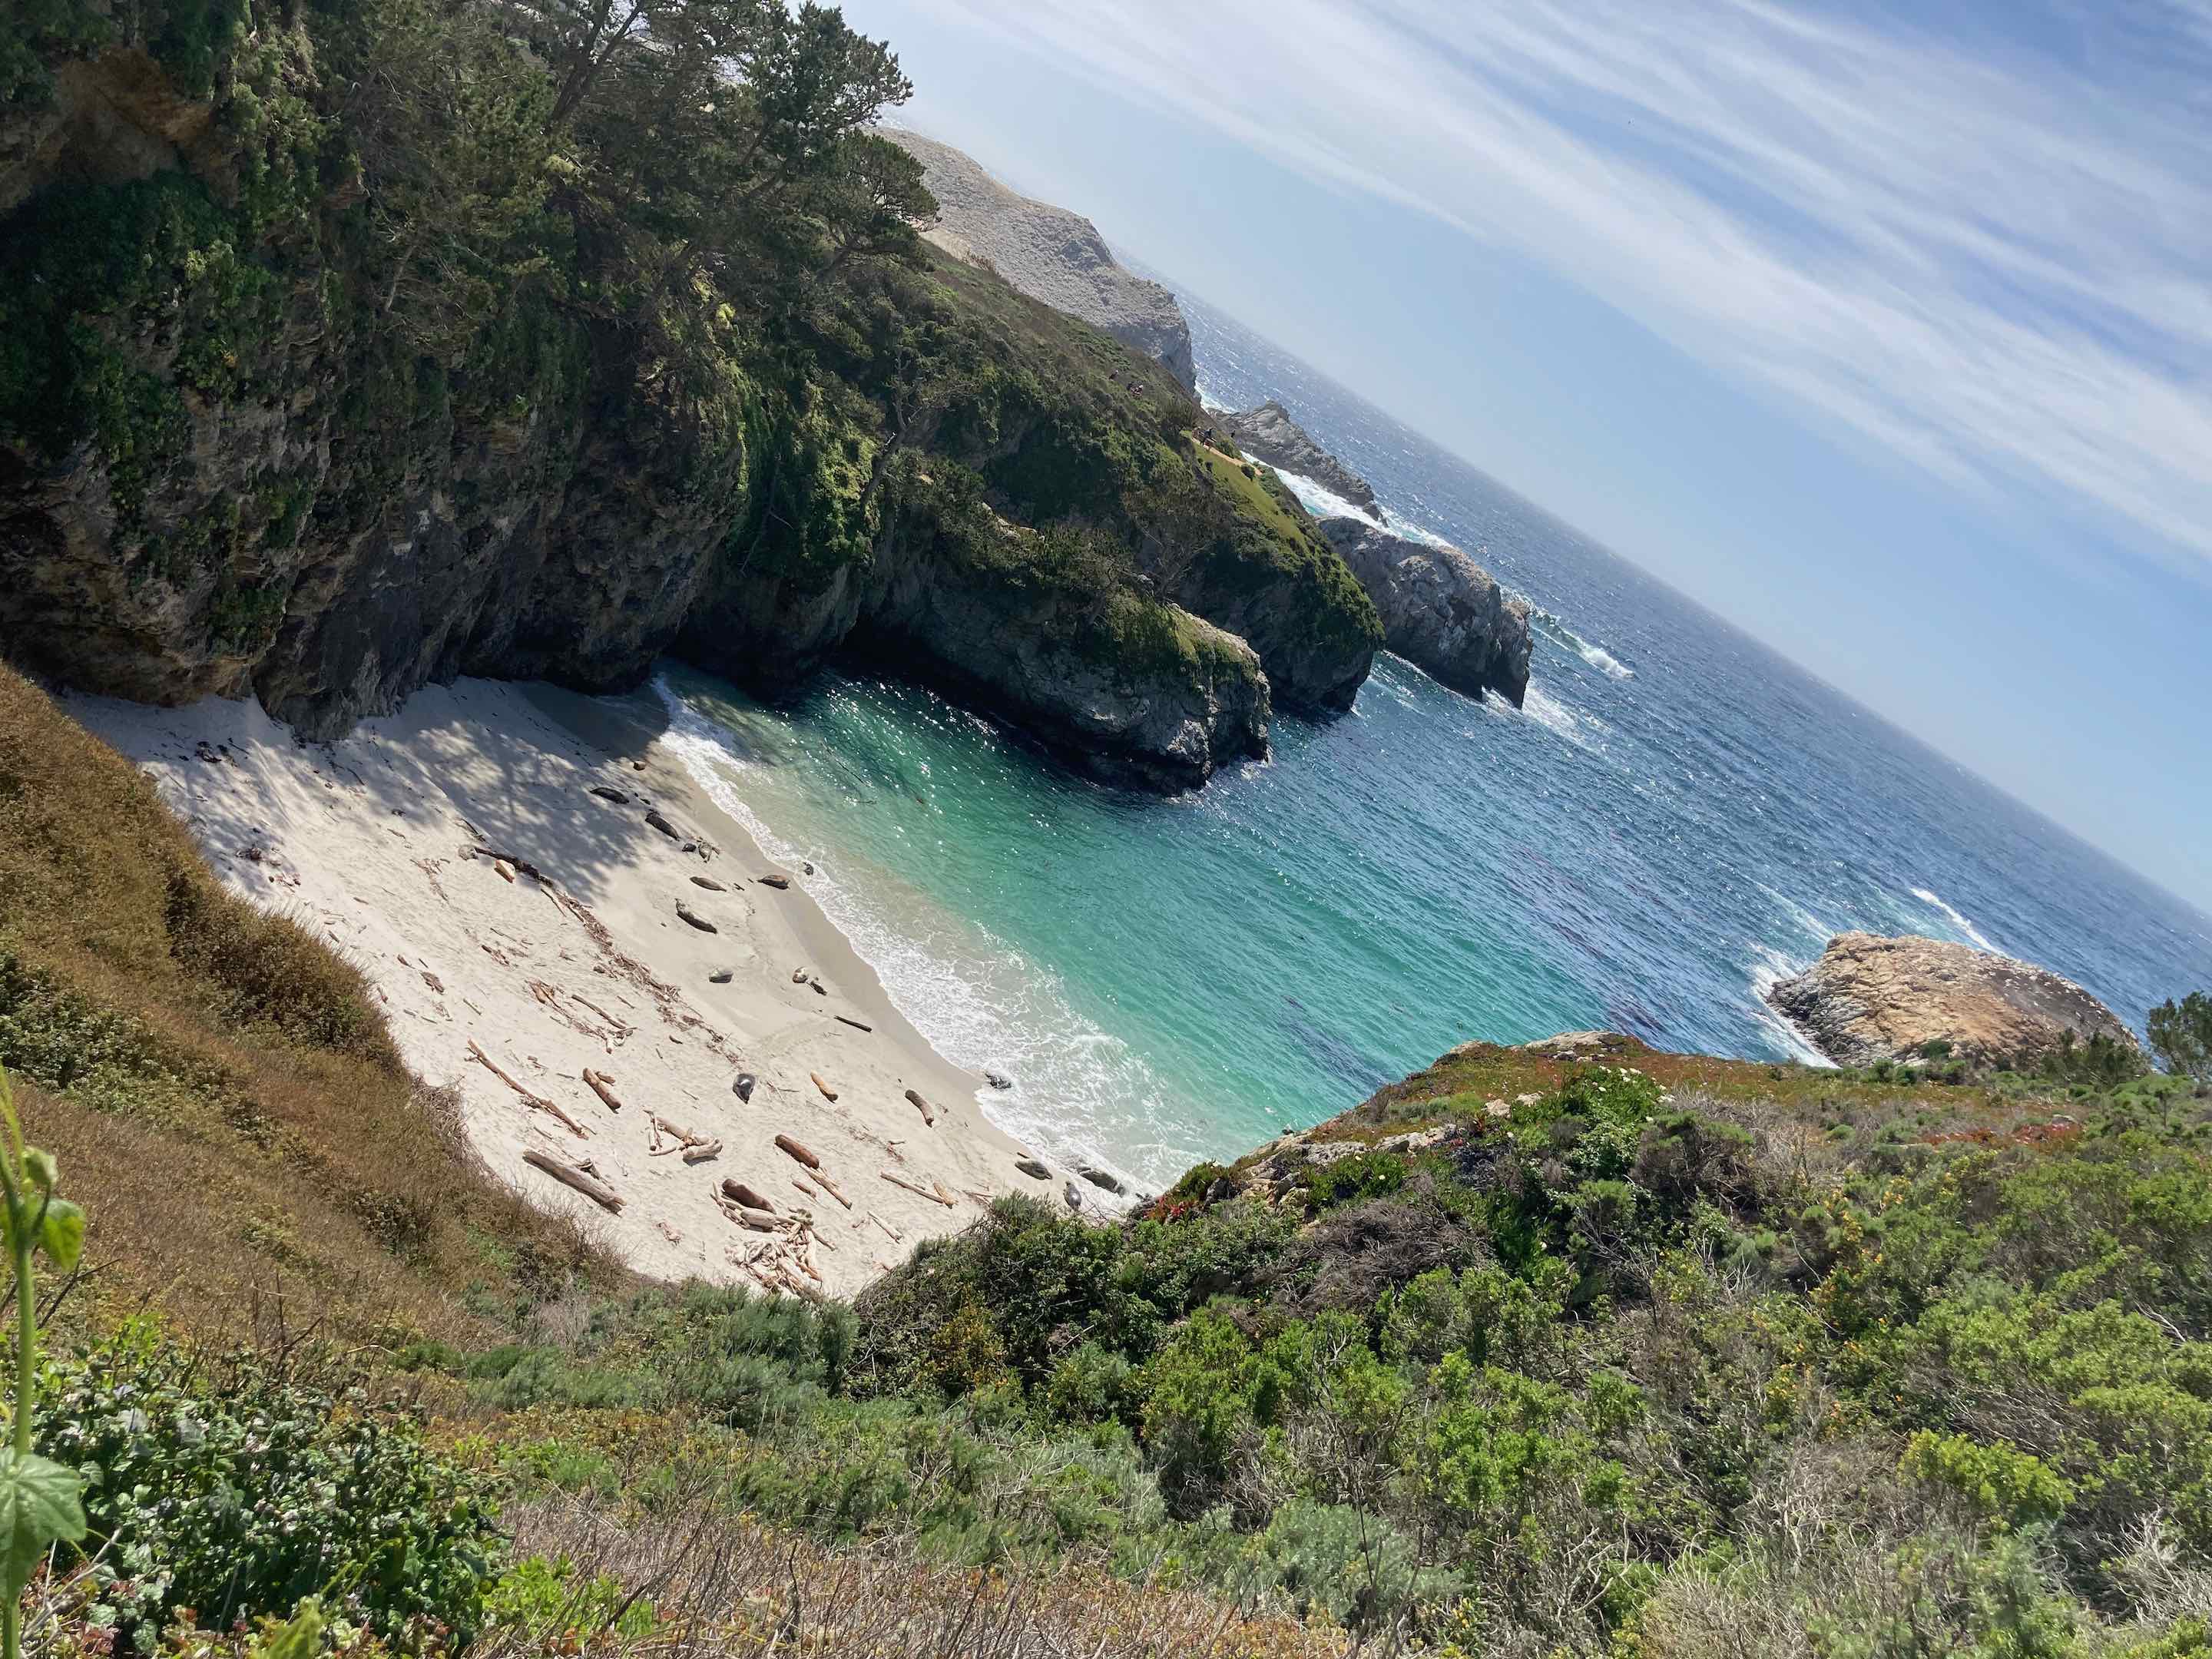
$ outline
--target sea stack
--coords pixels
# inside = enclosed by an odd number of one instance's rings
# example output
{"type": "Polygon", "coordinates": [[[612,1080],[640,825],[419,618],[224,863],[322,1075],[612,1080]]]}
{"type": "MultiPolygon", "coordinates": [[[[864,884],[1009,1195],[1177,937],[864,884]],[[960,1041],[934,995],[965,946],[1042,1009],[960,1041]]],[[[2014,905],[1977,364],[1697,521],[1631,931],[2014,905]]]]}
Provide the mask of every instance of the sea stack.
{"type": "Polygon", "coordinates": [[[1280,403],[1271,399],[1251,410],[1231,413],[1221,419],[1244,453],[1284,471],[1308,477],[1370,514],[1377,511],[1377,499],[1367,482],[1327,450],[1299,426],[1280,403]]]}
{"type": "Polygon", "coordinates": [[[1532,645],[1528,605],[1506,595],[1493,578],[1459,549],[1402,539],[1358,517],[1323,520],[1323,532],[1372,599],[1384,627],[1387,647],[1453,689],[1476,698],[1494,691],[1517,708],[1522,704],[1528,680],[1532,645]]]}
{"type": "Polygon", "coordinates": [[[1820,961],[1806,973],[1772,986],[1766,1000],[1832,1060],[1855,1066],[1917,1056],[1931,1044],[1948,1044],[1951,1055],[1977,1063],[2002,1066],[2032,1059],[2066,1042],[2101,1036],[2131,1048],[2140,1046],[2124,1022],[2089,993],[2052,972],[2002,955],[1917,936],[1887,937],[1851,931],[1832,939],[1820,961]]]}

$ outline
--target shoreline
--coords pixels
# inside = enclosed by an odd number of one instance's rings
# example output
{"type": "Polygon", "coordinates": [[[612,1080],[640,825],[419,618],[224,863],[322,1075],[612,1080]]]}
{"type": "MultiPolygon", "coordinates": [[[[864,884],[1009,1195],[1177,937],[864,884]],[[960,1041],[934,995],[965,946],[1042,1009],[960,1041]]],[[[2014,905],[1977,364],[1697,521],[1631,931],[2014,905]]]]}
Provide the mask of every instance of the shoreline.
{"type": "Polygon", "coordinates": [[[893,1004],[880,978],[806,892],[805,871],[777,866],[657,741],[667,717],[650,691],[595,699],[550,686],[466,679],[426,690],[333,744],[303,744],[250,700],[161,708],[70,695],[67,712],[149,773],[226,884],[325,937],[368,977],[408,1067],[429,1087],[455,1090],[471,1146],[495,1173],[540,1208],[574,1217],[610,1251],[639,1273],[849,1297],[902,1259],[920,1239],[958,1231],[1000,1195],[1021,1190],[1054,1202],[1071,1172],[1050,1163],[1044,1181],[1017,1170],[1028,1152],[987,1116],[977,1097],[984,1079],[942,1057],[893,1004]],[[744,1184],[796,1227],[758,1232],[730,1217],[720,1190],[725,1178],[744,1184]],[[623,1200],[613,1213],[528,1160],[530,1153],[580,1172],[623,1200]],[[672,1127],[720,1145],[719,1154],[687,1165],[672,1127]],[[819,1160],[817,1172],[777,1147],[781,1133],[819,1160]],[[740,1071],[757,1078],[749,1102],[733,1091],[740,1071]],[[650,811],[678,832],[673,839],[646,821],[650,811]]]}

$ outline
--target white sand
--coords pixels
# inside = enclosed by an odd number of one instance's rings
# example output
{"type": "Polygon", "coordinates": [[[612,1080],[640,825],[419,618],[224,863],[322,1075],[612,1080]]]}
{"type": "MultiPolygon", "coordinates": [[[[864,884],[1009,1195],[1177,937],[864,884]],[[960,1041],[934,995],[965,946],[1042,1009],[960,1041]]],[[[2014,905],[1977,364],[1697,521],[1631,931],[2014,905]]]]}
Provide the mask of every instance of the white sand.
{"type": "Polygon", "coordinates": [[[232,888],[325,934],[374,983],[407,1064],[428,1084],[458,1090],[471,1139],[490,1169],[543,1208],[575,1214],[617,1255],[647,1275],[817,1286],[798,1263],[805,1256],[830,1294],[851,1295],[927,1237],[965,1227],[995,1194],[1022,1189],[1059,1202],[1066,1174],[1036,1182],[1015,1170],[1022,1151],[981,1114],[978,1077],[943,1060],[891,1005],[878,980],[806,896],[803,871],[781,891],[756,880],[776,868],[651,740],[662,722],[650,699],[587,700],[541,687],[468,680],[419,693],[399,712],[331,744],[303,744],[253,702],[210,700],[174,710],[80,696],[66,704],[82,723],[147,769],[232,888]],[[811,1217],[812,1243],[740,1227],[718,1202],[725,1177],[747,1184],[787,1217],[811,1217]],[[614,1215],[524,1161],[532,1149],[590,1170],[626,1201],[614,1215]],[[653,1154],[651,1113],[722,1146],[710,1162],[653,1154]],[[773,1143],[781,1133],[809,1148],[853,1206],[793,1185],[811,1173],[773,1143]],[[471,1041],[526,1090],[555,1103],[587,1132],[581,1139],[472,1058],[471,1041]],[[647,823],[648,805],[700,846],[691,853],[647,823]],[[606,1076],[623,1109],[611,1110],[583,1079],[587,1067],[606,1076]],[[950,1207],[882,1179],[884,1170],[952,1198],[950,1207]],[[536,866],[508,880],[481,848],[536,866]],[[759,1079],[749,1104],[732,1087],[741,1070],[759,1079]],[[936,1109],[934,1127],[904,1096],[912,1087],[936,1109]],[[708,934],[678,918],[678,902],[719,930],[708,934]],[[590,793],[594,784],[630,797],[618,805],[590,793]]]}

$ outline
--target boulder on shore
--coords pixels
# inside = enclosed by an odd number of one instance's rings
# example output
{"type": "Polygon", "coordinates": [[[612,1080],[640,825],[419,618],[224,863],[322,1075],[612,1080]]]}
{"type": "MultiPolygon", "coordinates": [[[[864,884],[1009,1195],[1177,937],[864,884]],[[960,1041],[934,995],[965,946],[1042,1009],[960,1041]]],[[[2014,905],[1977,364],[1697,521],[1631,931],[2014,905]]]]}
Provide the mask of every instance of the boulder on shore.
{"type": "Polygon", "coordinates": [[[1979,1064],[2006,1065],[2038,1057],[2068,1041],[2084,1042],[2100,1035],[2134,1048],[2140,1045],[2122,1019],[2088,992],[2051,971],[2002,955],[1917,936],[1885,937],[1852,931],[1832,939],[1820,961],[1806,973],[1775,984],[1766,999],[1825,1054],[1842,1066],[1862,1066],[1919,1056],[1929,1044],[1948,1044],[1951,1055],[1979,1064]]]}
{"type": "Polygon", "coordinates": [[[1493,690],[1518,708],[1525,699],[1532,648],[1528,606],[1520,599],[1509,598],[1490,574],[1458,548],[1413,542],[1357,518],[1335,518],[1322,522],[1328,539],[1370,596],[1383,624],[1387,647],[1453,689],[1476,698],[1493,690]]]}

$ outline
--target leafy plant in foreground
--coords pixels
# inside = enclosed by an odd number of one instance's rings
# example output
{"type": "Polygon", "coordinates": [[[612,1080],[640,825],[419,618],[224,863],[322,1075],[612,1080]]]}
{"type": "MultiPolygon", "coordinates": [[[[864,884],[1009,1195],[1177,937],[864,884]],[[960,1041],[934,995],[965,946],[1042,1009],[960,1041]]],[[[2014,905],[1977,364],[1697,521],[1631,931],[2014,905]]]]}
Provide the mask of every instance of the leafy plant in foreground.
{"type": "Polygon", "coordinates": [[[25,1146],[7,1075],[0,1071],[0,1115],[9,1139],[0,1162],[0,1197],[4,1197],[4,1225],[17,1317],[12,1443],[0,1456],[0,1647],[6,1659],[18,1659],[21,1652],[21,1597],[37,1564],[55,1544],[81,1540],[87,1528],[76,1473],[32,1451],[33,1409],[38,1329],[33,1288],[33,1258],[40,1249],[65,1273],[74,1267],[81,1251],[86,1220],[79,1207],[57,1195],[58,1168],[50,1153],[25,1146]]]}

